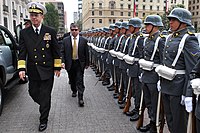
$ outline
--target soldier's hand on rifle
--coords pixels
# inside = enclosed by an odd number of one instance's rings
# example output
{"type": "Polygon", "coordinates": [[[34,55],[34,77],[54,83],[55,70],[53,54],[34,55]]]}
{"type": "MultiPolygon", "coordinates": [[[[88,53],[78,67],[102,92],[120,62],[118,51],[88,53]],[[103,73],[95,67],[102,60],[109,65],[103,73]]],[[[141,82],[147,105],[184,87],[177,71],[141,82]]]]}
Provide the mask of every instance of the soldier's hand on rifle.
{"type": "Polygon", "coordinates": [[[193,89],[193,91],[195,95],[199,95],[200,93],[200,78],[194,78],[196,79],[192,79],[190,82],[193,89]]]}
{"type": "Polygon", "coordinates": [[[186,111],[188,112],[192,112],[193,108],[192,103],[192,97],[185,97],[185,103],[186,111]]]}

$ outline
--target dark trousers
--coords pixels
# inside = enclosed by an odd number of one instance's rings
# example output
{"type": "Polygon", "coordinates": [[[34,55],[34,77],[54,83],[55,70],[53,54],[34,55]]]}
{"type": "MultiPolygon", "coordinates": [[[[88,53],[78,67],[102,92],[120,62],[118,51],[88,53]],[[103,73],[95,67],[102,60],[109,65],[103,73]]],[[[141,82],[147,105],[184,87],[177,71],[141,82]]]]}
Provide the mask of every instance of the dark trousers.
{"type": "Polygon", "coordinates": [[[141,96],[141,83],[139,82],[139,78],[137,77],[132,77],[131,79],[132,93],[134,98],[135,108],[139,111],[141,96]]]}
{"type": "Polygon", "coordinates": [[[40,119],[40,123],[46,123],[48,120],[49,113],[51,105],[51,94],[53,85],[54,77],[51,78],[47,80],[31,80],[30,78],[29,83],[29,93],[33,100],[40,105],[39,109],[40,115],[41,113],[40,119]]]}
{"type": "Polygon", "coordinates": [[[155,83],[150,84],[146,83],[142,83],[145,84],[141,87],[143,87],[144,96],[145,106],[146,106],[148,110],[148,114],[151,121],[156,122],[156,114],[157,110],[158,96],[157,84],[155,83]]]}
{"type": "Polygon", "coordinates": [[[200,120],[196,118],[196,127],[197,133],[200,133],[200,120]]]}
{"type": "Polygon", "coordinates": [[[84,70],[81,69],[81,66],[79,60],[74,60],[73,59],[71,68],[68,72],[69,77],[71,84],[71,88],[72,92],[76,93],[78,90],[78,98],[81,99],[83,98],[83,94],[85,89],[84,82],[83,77],[84,79],[84,70]]]}
{"type": "Polygon", "coordinates": [[[167,124],[169,129],[171,133],[186,133],[187,123],[187,115],[185,109],[185,107],[184,106],[180,104],[181,100],[181,96],[174,96],[162,93],[162,97],[163,101],[165,116],[166,114],[167,124]]]}

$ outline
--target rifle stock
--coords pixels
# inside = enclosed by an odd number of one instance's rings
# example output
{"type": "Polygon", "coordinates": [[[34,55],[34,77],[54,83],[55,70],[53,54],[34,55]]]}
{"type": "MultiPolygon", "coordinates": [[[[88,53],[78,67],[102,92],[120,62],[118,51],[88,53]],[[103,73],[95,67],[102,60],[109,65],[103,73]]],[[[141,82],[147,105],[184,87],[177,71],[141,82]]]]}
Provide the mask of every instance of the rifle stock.
{"type": "Polygon", "coordinates": [[[132,94],[131,83],[131,77],[129,77],[127,90],[126,99],[126,104],[124,109],[123,112],[124,113],[128,112],[131,105],[131,98],[132,94]]]}
{"type": "Polygon", "coordinates": [[[141,94],[140,104],[139,113],[139,119],[136,126],[136,129],[138,129],[143,126],[144,113],[145,107],[143,107],[143,98],[144,96],[143,91],[142,89],[141,94]]]}

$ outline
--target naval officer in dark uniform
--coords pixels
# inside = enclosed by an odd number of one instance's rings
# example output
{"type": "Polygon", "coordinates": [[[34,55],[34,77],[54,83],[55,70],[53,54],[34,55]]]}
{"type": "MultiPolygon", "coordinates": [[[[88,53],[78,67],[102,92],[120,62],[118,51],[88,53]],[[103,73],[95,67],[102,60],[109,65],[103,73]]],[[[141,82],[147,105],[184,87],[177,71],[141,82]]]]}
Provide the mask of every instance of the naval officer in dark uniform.
{"type": "Polygon", "coordinates": [[[186,131],[187,123],[185,107],[181,104],[185,104],[187,112],[189,112],[192,110],[187,108],[192,105],[192,98],[191,100],[192,95],[191,86],[188,86],[189,76],[190,73],[196,63],[199,56],[199,46],[198,41],[194,34],[188,31],[187,26],[191,24],[191,14],[188,10],[181,8],[174,8],[169,15],[168,18],[170,22],[170,28],[173,34],[167,38],[165,46],[163,53],[163,65],[161,68],[159,65],[160,71],[157,66],[156,70],[160,76],[161,89],[164,108],[164,110],[166,117],[168,128],[171,133],[185,133],[186,131]],[[184,44],[181,48],[179,46],[182,39],[184,39],[184,44]],[[176,60],[176,57],[179,52],[180,50],[180,54],[176,60]],[[173,73],[175,69],[176,73],[174,75],[173,73]],[[168,73],[164,72],[169,69],[168,73]],[[163,72],[166,76],[162,75],[163,72]],[[166,70],[162,70],[163,67],[166,70]]]}
{"type": "Polygon", "coordinates": [[[39,104],[40,120],[39,131],[44,131],[47,127],[48,118],[51,105],[51,93],[53,85],[54,79],[54,73],[57,77],[60,75],[61,63],[60,47],[58,44],[56,37],[57,34],[55,30],[42,24],[43,19],[46,12],[46,8],[42,5],[36,2],[32,2],[27,5],[30,15],[30,19],[33,25],[24,29],[20,32],[20,38],[19,43],[20,47],[20,51],[18,63],[19,75],[22,80],[24,80],[26,70],[29,78],[29,93],[32,98],[35,102],[39,104]]]}

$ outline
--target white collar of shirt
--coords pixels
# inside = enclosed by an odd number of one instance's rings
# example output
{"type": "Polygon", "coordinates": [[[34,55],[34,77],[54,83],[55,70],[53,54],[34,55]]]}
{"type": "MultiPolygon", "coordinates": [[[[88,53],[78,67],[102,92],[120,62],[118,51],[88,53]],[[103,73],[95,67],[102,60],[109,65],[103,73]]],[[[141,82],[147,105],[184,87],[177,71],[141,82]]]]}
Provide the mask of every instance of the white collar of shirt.
{"type": "MultiPolygon", "coordinates": [[[[78,35],[74,38],[76,38],[76,44],[78,44],[79,40],[79,35],[78,35]]],[[[72,45],[73,43],[74,37],[71,35],[72,45]]]]}
{"type": "MultiPolygon", "coordinates": [[[[38,28],[37,26],[38,32],[39,35],[42,25],[43,24],[40,24],[38,28]]],[[[34,30],[35,32],[36,30],[36,28],[33,24],[32,26],[34,30]]]]}

